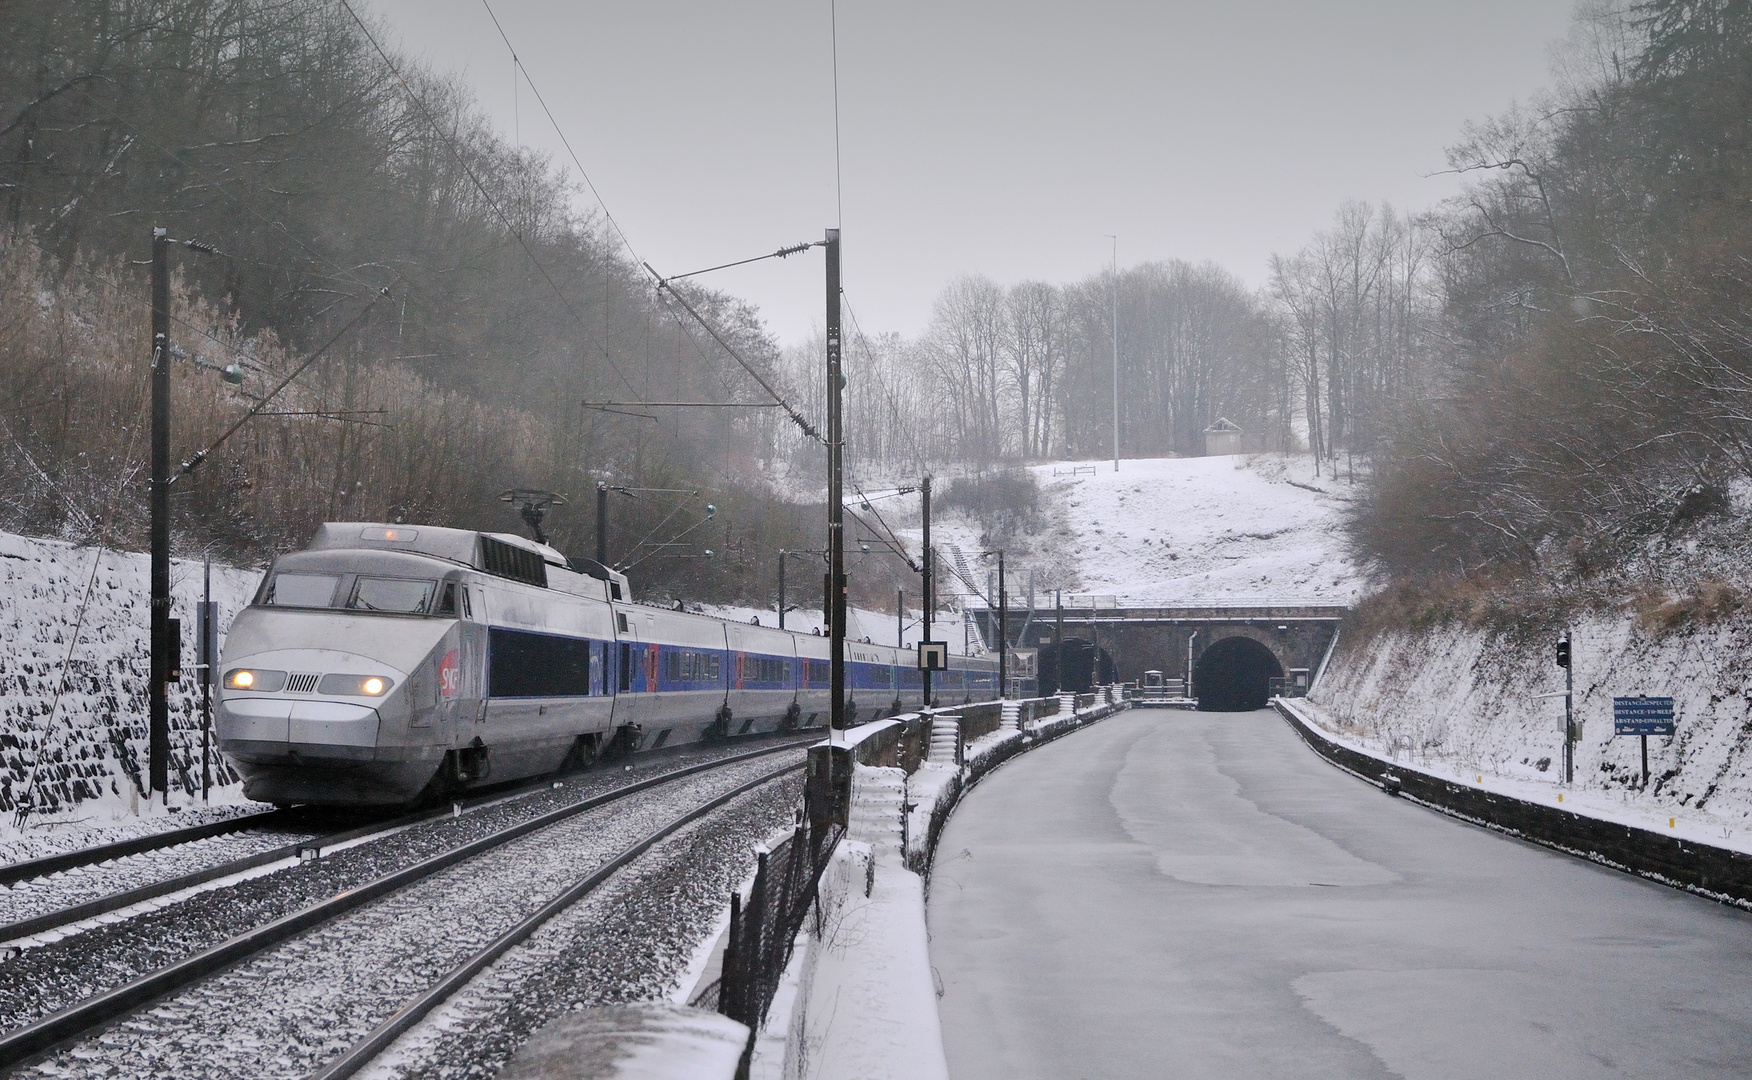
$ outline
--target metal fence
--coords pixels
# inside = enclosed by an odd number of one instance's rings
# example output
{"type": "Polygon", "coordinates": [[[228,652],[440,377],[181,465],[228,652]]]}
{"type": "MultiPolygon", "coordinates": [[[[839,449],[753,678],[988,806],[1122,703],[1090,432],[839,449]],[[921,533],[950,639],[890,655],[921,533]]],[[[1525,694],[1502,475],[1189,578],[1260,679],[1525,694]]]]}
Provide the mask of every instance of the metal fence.
{"type": "MultiPolygon", "coordinates": [[[[720,974],[715,991],[717,1012],[747,1025],[751,1033],[738,1076],[745,1076],[756,1032],[760,1031],[792,954],[792,946],[816,900],[821,876],[845,829],[839,821],[812,829],[807,821],[798,825],[791,837],[758,856],[756,874],[745,905],[739,892],[732,894],[730,920],[720,974]]],[[[710,991],[695,1002],[710,1007],[712,995],[710,991]]]]}

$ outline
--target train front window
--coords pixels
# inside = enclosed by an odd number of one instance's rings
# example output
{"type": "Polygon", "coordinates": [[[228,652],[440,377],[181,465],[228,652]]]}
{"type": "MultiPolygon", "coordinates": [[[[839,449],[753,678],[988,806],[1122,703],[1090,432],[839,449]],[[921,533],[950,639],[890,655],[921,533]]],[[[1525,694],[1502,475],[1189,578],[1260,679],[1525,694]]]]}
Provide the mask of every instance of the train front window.
{"type": "Polygon", "coordinates": [[[340,579],[338,575],[330,574],[284,572],[276,574],[264,603],[276,606],[318,608],[330,607],[333,603],[336,590],[340,579]]]}
{"type": "Polygon", "coordinates": [[[437,581],[394,578],[382,578],[359,576],[347,607],[362,610],[406,614],[429,614],[433,609],[433,600],[437,581]]]}

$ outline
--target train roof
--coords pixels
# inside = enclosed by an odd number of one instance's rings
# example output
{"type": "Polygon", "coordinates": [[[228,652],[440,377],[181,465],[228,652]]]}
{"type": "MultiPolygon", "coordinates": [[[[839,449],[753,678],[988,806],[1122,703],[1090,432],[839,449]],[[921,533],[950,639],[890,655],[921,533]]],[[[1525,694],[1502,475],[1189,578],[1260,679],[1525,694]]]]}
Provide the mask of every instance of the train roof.
{"type": "Polygon", "coordinates": [[[364,522],[328,522],[321,524],[306,550],[361,550],[396,551],[421,554],[465,565],[494,575],[546,586],[546,565],[594,578],[617,587],[614,599],[631,597],[626,576],[588,559],[570,559],[554,547],[512,534],[483,532],[438,526],[364,522]]]}

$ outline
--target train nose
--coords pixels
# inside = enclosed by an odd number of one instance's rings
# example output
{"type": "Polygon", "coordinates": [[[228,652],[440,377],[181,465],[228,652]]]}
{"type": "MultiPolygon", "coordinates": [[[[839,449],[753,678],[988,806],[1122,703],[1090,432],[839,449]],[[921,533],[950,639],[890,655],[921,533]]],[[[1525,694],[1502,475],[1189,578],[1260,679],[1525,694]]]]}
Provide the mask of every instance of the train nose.
{"type": "Polygon", "coordinates": [[[222,744],[279,744],[283,746],[369,748],[377,745],[381,723],[380,706],[406,682],[406,674],[366,657],[330,650],[284,650],[225,660],[219,702],[219,733],[222,744]]]}

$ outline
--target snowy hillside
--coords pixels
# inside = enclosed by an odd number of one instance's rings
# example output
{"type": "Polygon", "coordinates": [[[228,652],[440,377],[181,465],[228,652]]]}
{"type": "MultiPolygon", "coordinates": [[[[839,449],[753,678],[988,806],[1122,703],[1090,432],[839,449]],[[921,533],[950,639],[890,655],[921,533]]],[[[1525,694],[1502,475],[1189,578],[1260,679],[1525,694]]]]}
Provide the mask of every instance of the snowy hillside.
{"type": "MultiPolygon", "coordinates": [[[[12,814],[21,802],[32,803],[52,817],[75,806],[88,818],[97,806],[109,806],[100,816],[127,811],[141,785],[146,753],[146,694],[149,569],[146,555],[105,551],[99,561],[94,549],[0,533],[0,813],[12,814]]],[[[191,671],[171,700],[173,801],[198,800],[201,780],[198,697],[191,671]]],[[[172,561],[173,614],[183,618],[185,658],[192,665],[195,605],[203,588],[200,562],[172,561]]],[[[212,595],[219,604],[221,629],[247,603],[259,574],[215,564],[212,595]]],[[[232,778],[215,754],[214,781],[220,784],[232,778]]]]}
{"type": "Polygon", "coordinates": [[[1562,701],[1540,696],[1563,691],[1563,674],[1550,655],[1559,628],[1528,632],[1467,627],[1454,623],[1421,632],[1387,631],[1343,637],[1311,698],[1317,722],[1362,748],[1468,784],[1476,783],[1537,801],[1553,801],[1561,790],[1576,811],[1752,853],[1752,619],[1745,614],[1657,634],[1639,626],[1632,614],[1593,613],[1573,622],[1575,717],[1581,724],[1573,788],[1561,788],[1562,701]],[[1640,694],[1673,696],[1678,734],[1648,739],[1650,783],[1641,786],[1639,739],[1613,736],[1613,697],[1640,694]]]}
{"type": "Polygon", "coordinates": [[[1093,475],[1075,475],[1070,465],[1041,466],[1034,469],[1046,491],[1061,499],[1081,542],[1068,552],[1084,593],[1118,596],[1135,603],[1176,603],[1199,600],[1260,600],[1350,604],[1359,596],[1363,583],[1357,570],[1344,556],[1341,532],[1342,484],[1306,481],[1313,470],[1304,459],[1265,456],[1224,456],[1203,458],[1122,460],[1116,473],[1110,463],[1095,465],[1093,475]]]}

